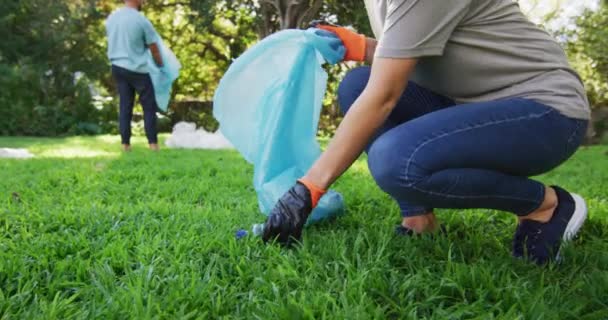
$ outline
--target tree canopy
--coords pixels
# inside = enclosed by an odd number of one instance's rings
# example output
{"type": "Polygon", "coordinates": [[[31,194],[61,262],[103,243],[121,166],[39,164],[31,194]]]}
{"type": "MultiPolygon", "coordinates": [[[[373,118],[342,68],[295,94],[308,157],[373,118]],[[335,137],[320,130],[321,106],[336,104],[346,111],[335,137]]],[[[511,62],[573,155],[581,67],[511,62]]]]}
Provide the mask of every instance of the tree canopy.
{"type": "MultiPolygon", "coordinates": [[[[116,128],[117,98],[106,55],[104,19],[123,2],[114,0],[8,0],[0,2],[0,76],[0,126],[2,134],[50,135],[110,132],[116,128]]],[[[232,61],[262,38],[279,30],[289,28],[305,28],[311,20],[320,18],[334,23],[352,26],[360,32],[372,35],[363,0],[224,0],[220,1],[198,0],[152,0],[147,2],[144,12],[183,64],[182,74],[174,87],[173,107],[167,116],[174,119],[181,103],[207,103],[206,115],[190,115],[195,121],[209,119],[208,106],[211,102],[217,84],[232,61]]],[[[608,11],[605,2],[599,10],[587,12],[576,21],[578,29],[558,31],[557,35],[564,43],[573,64],[583,77],[594,105],[607,105],[608,97],[607,87],[608,11]]],[[[338,79],[348,66],[330,67],[330,79],[338,79]]],[[[335,108],[332,95],[337,83],[331,83],[326,106],[335,108]]]]}

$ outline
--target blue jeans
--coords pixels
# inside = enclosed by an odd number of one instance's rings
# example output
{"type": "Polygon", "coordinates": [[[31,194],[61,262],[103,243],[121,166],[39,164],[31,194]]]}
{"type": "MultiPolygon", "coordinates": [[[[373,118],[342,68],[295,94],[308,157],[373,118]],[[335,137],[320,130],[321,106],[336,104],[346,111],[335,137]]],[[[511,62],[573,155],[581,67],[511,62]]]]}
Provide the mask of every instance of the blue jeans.
{"type": "Polygon", "coordinates": [[[135,93],[137,92],[144,114],[144,125],[147,138],[150,144],[156,144],[158,140],[157,137],[157,127],[156,129],[157,117],[156,112],[157,106],[154,89],[149,74],[136,73],[126,69],[113,65],[112,68],[112,73],[117,85],[120,97],[119,126],[122,144],[130,144],[131,132],[131,124],[135,97],[135,93]]]}
{"type": "MultiPolygon", "coordinates": [[[[484,208],[502,210],[525,216],[539,207],[544,199],[544,185],[527,177],[548,172],[568,159],[581,144],[586,132],[588,121],[568,118],[552,108],[532,100],[516,98],[458,105],[449,98],[439,95],[410,82],[395,108],[367,148],[369,169],[380,188],[389,194],[398,202],[403,216],[407,217],[425,214],[436,208],[484,208]]],[[[365,88],[370,74],[370,67],[360,67],[349,72],[338,88],[338,99],[342,110],[345,114],[365,88]]]]}

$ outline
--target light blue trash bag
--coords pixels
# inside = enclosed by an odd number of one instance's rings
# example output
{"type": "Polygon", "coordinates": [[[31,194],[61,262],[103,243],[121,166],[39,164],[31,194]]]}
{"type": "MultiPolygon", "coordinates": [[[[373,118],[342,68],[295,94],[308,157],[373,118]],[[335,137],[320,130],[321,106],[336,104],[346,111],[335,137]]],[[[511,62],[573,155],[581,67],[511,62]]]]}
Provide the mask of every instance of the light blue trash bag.
{"type": "MultiPolygon", "coordinates": [[[[321,66],[326,62],[334,64],[342,60],[345,50],[340,40],[331,33],[317,29],[308,30],[287,30],[276,33],[264,39],[235,60],[220,82],[214,98],[214,116],[219,121],[221,132],[248,161],[254,165],[254,187],[258,196],[259,207],[264,214],[268,215],[280,197],[305,174],[320,155],[321,151],[316,139],[317,128],[328,76],[321,66]]],[[[330,190],[320,201],[308,220],[309,224],[344,213],[343,197],[338,193],[330,190]]]]}
{"type": "Polygon", "coordinates": [[[157,35],[158,42],[157,43],[163,63],[163,67],[159,68],[156,64],[149,50],[148,51],[148,69],[155,92],[155,96],[158,108],[164,112],[167,111],[169,102],[171,97],[172,84],[179,76],[181,65],[174,53],[169,48],[165,46],[159,35],[157,35]]]}

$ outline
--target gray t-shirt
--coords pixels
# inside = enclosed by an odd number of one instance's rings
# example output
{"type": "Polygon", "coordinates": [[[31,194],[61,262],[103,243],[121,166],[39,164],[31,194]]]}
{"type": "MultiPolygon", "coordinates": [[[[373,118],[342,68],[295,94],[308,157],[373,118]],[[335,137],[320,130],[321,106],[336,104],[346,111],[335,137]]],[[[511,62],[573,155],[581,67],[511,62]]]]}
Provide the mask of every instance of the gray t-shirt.
{"type": "Polygon", "coordinates": [[[550,106],[567,116],[580,119],[589,119],[590,115],[588,101],[582,81],[575,71],[570,67],[563,49],[552,37],[531,22],[525,17],[516,3],[511,0],[365,0],[372,27],[379,41],[375,56],[383,58],[420,58],[411,80],[435,92],[452,98],[459,103],[479,102],[514,97],[528,98],[550,106]]]}

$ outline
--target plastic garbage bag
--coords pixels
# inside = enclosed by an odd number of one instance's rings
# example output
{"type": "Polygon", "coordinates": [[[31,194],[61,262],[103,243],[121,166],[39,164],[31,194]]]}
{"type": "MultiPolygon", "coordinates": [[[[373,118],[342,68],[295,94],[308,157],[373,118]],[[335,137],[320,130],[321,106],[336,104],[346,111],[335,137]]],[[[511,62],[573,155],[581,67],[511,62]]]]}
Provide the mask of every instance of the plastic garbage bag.
{"type": "Polygon", "coordinates": [[[156,101],[159,109],[164,112],[167,111],[169,102],[171,97],[172,84],[179,76],[181,65],[179,61],[173,52],[169,48],[165,46],[159,35],[157,35],[158,42],[157,43],[163,63],[163,67],[159,68],[156,64],[150,52],[148,50],[148,69],[155,92],[156,101]]]}
{"type": "Polygon", "coordinates": [[[22,159],[26,159],[34,157],[34,155],[30,153],[27,149],[22,149],[4,148],[0,148],[0,158],[7,158],[22,159]]]}
{"type": "MultiPolygon", "coordinates": [[[[280,197],[302,176],[306,173],[322,152],[315,138],[328,76],[321,66],[326,62],[334,64],[342,60],[345,50],[340,40],[331,33],[317,29],[308,30],[287,30],[276,33],[266,38],[247,51],[232,64],[220,82],[214,98],[214,115],[219,122],[223,134],[254,168],[253,184],[258,196],[259,208],[267,216],[280,197]]],[[[341,214],[344,210],[342,195],[331,190],[322,198],[309,219],[308,224],[341,214]]]]}
{"type": "Polygon", "coordinates": [[[183,122],[179,122],[174,126],[172,134],[165,142],[168,147],[173,148],[202,149],[231,149],[233,148],[229,141],[225,138],[219,130],[213,133],[208,132],[202,128],[197,129],[195,123],[183,122]]]}

